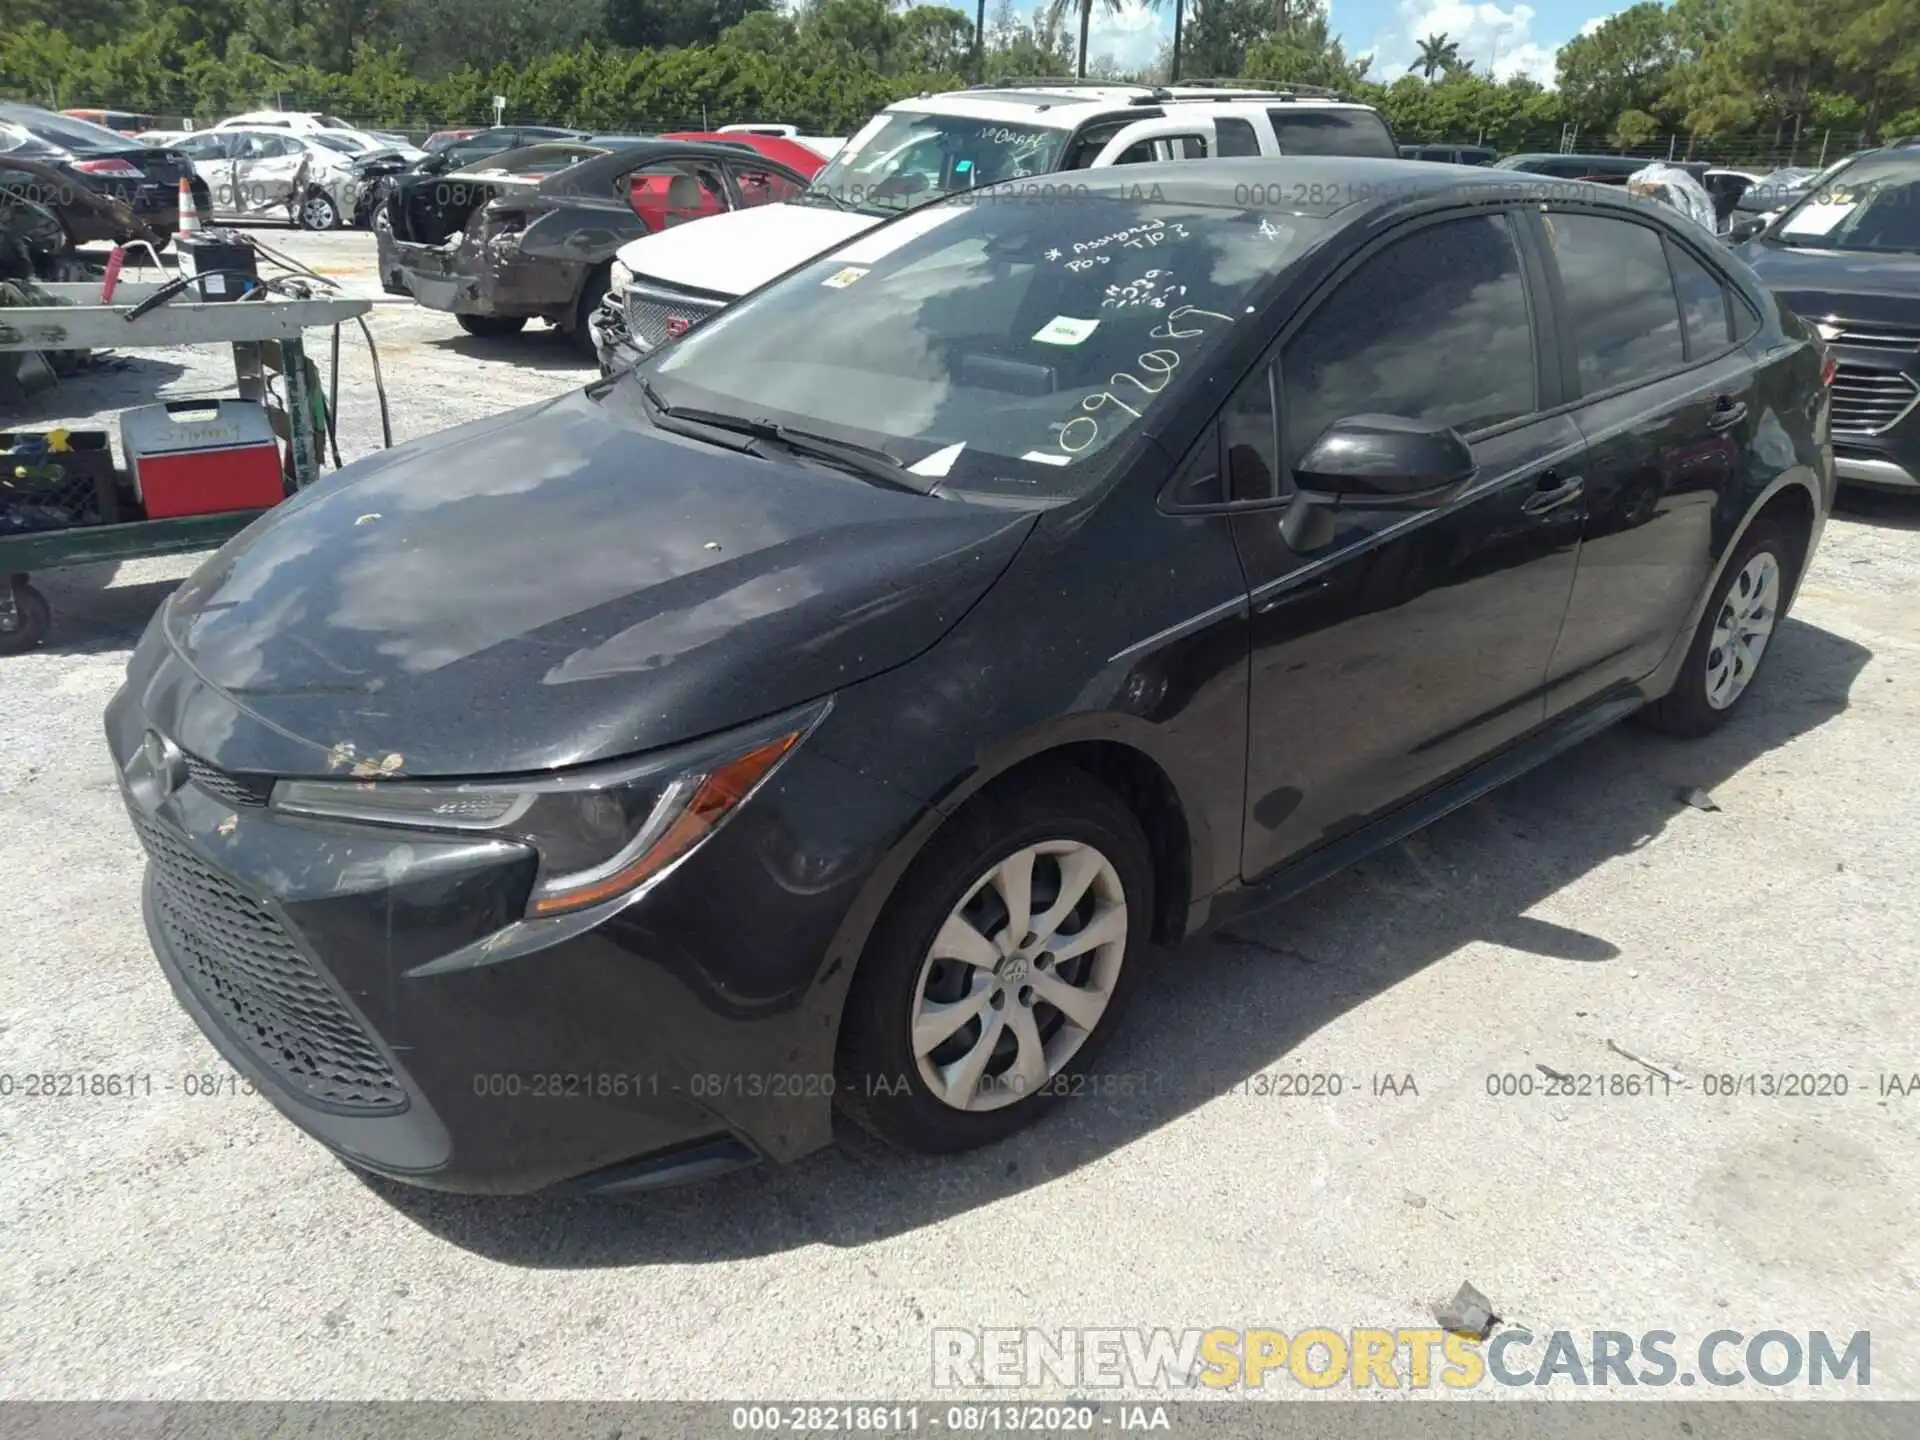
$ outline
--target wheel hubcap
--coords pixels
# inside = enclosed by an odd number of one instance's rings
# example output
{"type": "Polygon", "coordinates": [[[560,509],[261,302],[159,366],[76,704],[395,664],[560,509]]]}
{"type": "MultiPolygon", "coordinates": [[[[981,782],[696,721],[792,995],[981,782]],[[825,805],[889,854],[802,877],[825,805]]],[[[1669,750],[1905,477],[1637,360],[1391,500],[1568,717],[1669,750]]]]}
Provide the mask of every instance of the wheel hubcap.
{"type": "Polygon", "coordinates": [[[333,212],[331,205],[323,199],[316,198],[309,201],[306,207],[306,220],[311,229],[326,229],[332,224],[333,212]]]}
{"type": "Polygon", "coordinates": [[[1753,678],[1777,620],[1781,585],[1780,565],[1772,552],[1762,551],[1752,556],[1736,577],[1723,600],[1710,640],[1705,679],[1708,704],[1715,709],[1726,709],[1738,699],[1753,678]]]}
{"type": "Polygon", "coordinates": [[[944,1104],[966,1111],[997,1110],[1045,1087],[1092,1035],[1107,1008],[1124,959],[1128,929],[1126,898],[1115,866],[1092,845],[1062,840],[1031,845],[1005,858],[976,881],[942,926],[922,964],[914,994],[910,1042],[921,1078],[944,1104]]]}

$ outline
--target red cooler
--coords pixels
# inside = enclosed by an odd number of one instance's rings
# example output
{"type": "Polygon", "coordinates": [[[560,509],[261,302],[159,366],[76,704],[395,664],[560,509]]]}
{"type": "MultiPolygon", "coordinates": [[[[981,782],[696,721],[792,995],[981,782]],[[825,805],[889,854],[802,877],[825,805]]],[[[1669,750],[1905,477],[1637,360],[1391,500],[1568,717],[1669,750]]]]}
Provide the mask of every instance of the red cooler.
{"type": "Polygon", "coordinates": [[[266,411],[258,402],[237,397],[169,402],[126,410],[121,417],[121,438],[127,469],[149,519],[272,507],[286,496],[280,449],[266,411]]]}

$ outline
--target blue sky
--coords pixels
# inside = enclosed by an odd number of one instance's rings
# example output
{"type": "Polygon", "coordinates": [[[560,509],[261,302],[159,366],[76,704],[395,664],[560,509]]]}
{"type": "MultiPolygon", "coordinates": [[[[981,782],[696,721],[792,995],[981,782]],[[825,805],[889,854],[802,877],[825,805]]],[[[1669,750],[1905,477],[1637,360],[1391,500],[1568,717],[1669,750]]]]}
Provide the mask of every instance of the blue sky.
{"type": "MultiPolygon", "coordinates": [[[[1490,69],[1501,79],[1520,72],[1551,85],[1555,50],[1575,35],[1598,25],[1614,9],[1589,0],[1538,0],[1532,4],[1469,3],[1465,0],[1331,0],[1330,18],[1350,54],[1373,52],[1372,79],[1390,80],[1405,70],[1416,54],[1419,37],[1443,32],[1461,42],[1461,53],[1483,73],[1490,69]]],[[[1157,15],[1138,0],[1130,0],[1120,15],[1108,15],[1096,4],[1089,54],[1094,57],[1110,56],[1124,68],[1149,64],[1171,33],[1173,8],[1170,0],[1157,15]]]]}

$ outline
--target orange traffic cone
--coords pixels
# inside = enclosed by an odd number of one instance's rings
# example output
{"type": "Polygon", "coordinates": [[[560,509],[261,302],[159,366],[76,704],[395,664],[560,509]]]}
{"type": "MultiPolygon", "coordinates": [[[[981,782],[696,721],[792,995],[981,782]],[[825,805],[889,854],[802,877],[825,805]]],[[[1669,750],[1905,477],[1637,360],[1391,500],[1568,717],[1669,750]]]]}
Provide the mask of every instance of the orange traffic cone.
{"type": "Polygon", "coordinates": [[[190,178],[183,174],[178,183],[178,216],[177,235],[198,234],[201,229],[199,212],[193,193],[190,178]]]}

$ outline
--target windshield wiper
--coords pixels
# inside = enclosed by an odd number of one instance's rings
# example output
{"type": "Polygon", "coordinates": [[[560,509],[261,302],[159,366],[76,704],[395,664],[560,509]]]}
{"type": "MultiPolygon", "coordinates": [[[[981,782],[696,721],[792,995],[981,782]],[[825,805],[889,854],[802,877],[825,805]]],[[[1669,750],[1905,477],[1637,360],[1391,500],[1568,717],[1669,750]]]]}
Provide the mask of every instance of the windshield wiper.
{"type": "MultiPolygon", "coordinates": [[[[924,495],[934,494],[938,481],[923,482],[894,457],[878,449],[764,419],[666,403],[646,377],[637,376],[642,394],[659,415],[680,422],[741,435],[758,442],[771,442],[792,453],[827,462],[893,489],[924,495]]],[[[747,448],[744,453],[763,454],[756,449],[747,448]]]]}
{"type": "Polygon", "coordinates": [[[823,202],[838,210],[845,210],[849,208],[843,200],[825,189],[809,187],[794,198],[790,203],[808,203],[823,202]]]}

